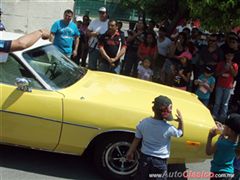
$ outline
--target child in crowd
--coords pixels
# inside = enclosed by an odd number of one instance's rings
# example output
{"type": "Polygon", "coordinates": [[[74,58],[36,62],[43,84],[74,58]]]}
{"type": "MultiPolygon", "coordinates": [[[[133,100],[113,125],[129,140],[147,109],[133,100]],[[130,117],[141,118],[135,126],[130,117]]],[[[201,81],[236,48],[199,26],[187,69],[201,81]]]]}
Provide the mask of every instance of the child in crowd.
{"type": "Polygon", "coordinates": [[[212,128],[209,133],[206,148],[206,155],[210,155],[214,154],[213,159],[211,162],[211,171],[216,175],[210,179],[213,180],[229,180],[233,177],[234,173],[234,169],[233,165],[234,159],[236,156],[236,152],[237,144],[239,140],[240,130],[240,114],[231,114],[226,120],[222,131],[220,136],[217,141],[213,146],[212,141],[212,140],[218,133],[219,128],[212,128]]]}
{"type": "Polygon", "coordinates": [[[213,91],[215,84],[215,78],[213,77],[214,69],[210,66],[206,66],[204,70],[204,73],[199,76],[198,79],[195,80],[194,83],[197,87],[197,89],[195,93],[197,94],[200,101],[206,106],[208,106],[210,97],[210,95],[213,91]]]}
{"type": "Polygon", "coordinates": [[[180,55],[176,57],[176,58],[180,60],[180,64],[176,64],[173,69],[174,69],[175,73],[174,84],[173,86],[180,89],[185,90],[187,90],[187,88],[190,82],[190,78],[192,70],[191,63],[189,62],[192,58],[192,54],[186,51],[180,55]]]}
{"type": "MultiPolygon", "coordinates": [[[[134,152],[135,152],[140,142],[142,141],[141,152],[138,169],[137,178],[139,180],[144,180],[149,179],[149,174],[161,174],[163,175],[167,173],[167,160],[170,155],[170,141],[172,136],[179,137],[183,136],[183,123],[182,116],[179,110],[177,110],[177,117],[176,121],[178,122],[178,129],[171,125],[166,122],[169,120],[173,120],[172,113],[172,101],[168,97],[164,96],[159,96],[154,99],[152,109],[154,113],[154,117],[149,117],[144,119],[137,125],[135,137],[129,150],[127,153],[127,158],[129,161],[133,159],[134,152]]],[[[161,179],[168,179],[165,177],[161,179]]]]}
{"type": "Polygon", "coordinates": [[[138,66],[138,78],[145,80],[150,81],[152,80],[153,72],[151,68],[150,69],[151,63],[151,59],[149,57],[145,57],[141,65],[140,63],[138,66]]]}
{"type": "Polygon", "coordinates": [[[214,119],[221,120],[226,118],[228,110],[228,105],[231,94],[231,92],[233,88],[234,78],[236,77],[238,70],[238,64],[233,62],[235,50],[229,49],[225,51],[225,61],[222,61],[217,64],[216,70],[217,82],[216,86],[215,103],[213,109],[213,115],[214,119]]]}

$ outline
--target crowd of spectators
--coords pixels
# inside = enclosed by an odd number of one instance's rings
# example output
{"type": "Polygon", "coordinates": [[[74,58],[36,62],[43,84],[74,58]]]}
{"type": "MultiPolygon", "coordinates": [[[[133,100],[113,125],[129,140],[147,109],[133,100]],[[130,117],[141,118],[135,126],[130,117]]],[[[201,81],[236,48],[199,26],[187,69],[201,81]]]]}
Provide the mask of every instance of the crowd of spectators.
{"type": "MultiPolygon", "coordinates": [[[[115,38],[110,45],[106,45],[106,51],[116,48],[111,46],[116,46],[120,49],[125,48],[125,54],[121,59],[116,59],[114,63],[118,68],[114,66],[118,70],[110,72],[155,82],[187,91],[195,93],[199,98],[212,112],[214,118],[221,121],[225,118],[229,112],[240,112],[240,99],[239,95],[240,85],[240,74],[238,69],[240,62],[240,33],[230,31],[226,33],[205,32],[191,24],[176,27],[174,33],[169,33],[166,26],[162,23],[158,24],[152,20],[147,24],[144,20],[139,20],[133,28],[129,28],[125,33],[121,30],[123,23],[117,20],[117,23],[120,40],[124,35],[124,41],[119,44],[115,38]]],[[[93,70],[99,70],[99,64],[101,64],[101,59],[105,59],[109,64],[108,55],[103,58],[101,52],[99,55],[99,41],[101,36],[106,33],[100,32],[103,28],[108,34],[110,28],[106,25],[110,22],[108,18],[101,18],[107,12],[105,8],[99,8],[99,19],[95,20],[91,23],[89,16],[83,16],[83,21],[78,21],[77,24],[81,33],[78,57],[75,61],[79,64],[93,70]],[[92,51],[97,52],[94,56],[94,67],[86,63],[87,52],[91,55],[92,51]],[[88,39],[92,37],[91,34],[94,34],[96,44],[93,49],[90,44],[87,46],[88,39]],[[86,27],[90,23],[90,28],[86,27]]],[[[110,58],[109,59],[113,59],[117,54],[110,58]]],[[[91,56],[89,60],[93,61],[91,56]]]]}
{"type": "Polygon", "coordinates": [[[240,57],[240,32],[229,31],[225,33],[207,32],[191,24],[176,26],[174,33],[169,33],[168,28],[164,23],[156,23],[152,20],[147,23],[142,19],[137,22],[126,31],[122,31],[123,23],[114,19],[110,19],[106,8],[102,6],[99,10],[99,17],[91,21],[88,15],[84,15],[81,20],[77,19],[74,24],[72,21],[73,13],[70,9],[64,12],[63,19],[55,22],[51,29],[51,36],[50,40],[67,56],[71,58],[77,64],[92,70],[110,72],[154,82],[186,91],[188,91],[196,94],[201,102],[211,110],[213,118],[221,122],[226,118],[228,114],[235,112],[240,113],[240,75],[239,71],[240,57]]]}

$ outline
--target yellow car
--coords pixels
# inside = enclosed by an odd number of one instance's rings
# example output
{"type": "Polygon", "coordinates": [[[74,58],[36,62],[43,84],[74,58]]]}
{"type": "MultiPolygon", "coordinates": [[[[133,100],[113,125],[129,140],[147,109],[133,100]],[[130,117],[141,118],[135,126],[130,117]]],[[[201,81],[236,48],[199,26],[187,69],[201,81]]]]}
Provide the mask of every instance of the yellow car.
{"type": "MultiPolygon", "coordinates": [[[[88,150],[94,151],[95,162],[98,169],[106,176],[120,179],[132,176],[137,169],[139,152],[137,152],[134,161],[126,161],[125,155],[134,136],[136,126],[142,119],[153,115],[152,110],[152,102],[155,97],[161,95],[168,96],[173,102],[173,112],[176,113],[176,108],[180,109],[184,117],[185,131],[184,137],[172,139],[170,163],[200,162],[206,159],[205,150],[205,146],[209,129],[215,125],[213,120],[209,111],[205,106],[201,104],[196,95],[162,85],[136,79],[118,75],[101,72],[94,72],[78,66],[65,57],[59,50],[48,41],[39,40],[36,44],[26,50],[10,53],[7,59],[0,59],[0,143],[14,145],[30,148],[62,153],[81,155],[88,150]]],[[[15,39],[21,35],[5,32],[1,32],[0,36],[6,39],[15,39]]],[[[176,126],[177,124],[171,121],[170,123],[176,126]]]]}

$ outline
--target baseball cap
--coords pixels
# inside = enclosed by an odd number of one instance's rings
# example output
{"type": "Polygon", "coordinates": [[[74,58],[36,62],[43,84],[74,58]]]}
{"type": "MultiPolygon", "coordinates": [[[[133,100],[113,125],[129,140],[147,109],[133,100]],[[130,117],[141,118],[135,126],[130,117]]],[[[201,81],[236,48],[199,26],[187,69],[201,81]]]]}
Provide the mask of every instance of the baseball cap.
{"type": "Polygon", "coordinates": [[[106,12],[107,11],[105,7],[101,7],[101,9],[100,7],[98,11],[101,12],[106,12]]]}
{"type": "Polygon", "coordinates": [[[233,130],[236,134],[240,134],[240,114],[234,113],[233,113],[229,115],[225,121],[225,125],[226,125],[233,130]]]}
{"type": "Polygon", "coordinates": [[[171,99],[166,96],[159,95],[161,96],[156,97],[153,102],[154,106],[161,108],[163,107],[167,108],[170,112],[168,117],[164,119],[169,120],[173,120],[172,111],[172,103],[171,99]]]}
{"type": "Polygon", "coordinates": [[[193,59],[192,58],[192,54],[190,52],[186,51],[184,51],[184,52],[180,54],[180,55],[176,57],[178,59],[185,58],[189,60],[193,59]]]}

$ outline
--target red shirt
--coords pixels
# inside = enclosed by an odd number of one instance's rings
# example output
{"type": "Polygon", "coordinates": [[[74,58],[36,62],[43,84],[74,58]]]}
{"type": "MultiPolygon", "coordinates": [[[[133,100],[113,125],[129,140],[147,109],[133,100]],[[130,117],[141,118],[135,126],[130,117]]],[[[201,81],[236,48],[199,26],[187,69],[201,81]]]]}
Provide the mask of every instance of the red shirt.
{"type": "MultiPolygon", "coordinates": [[[[232,75],[230,71],[231,70],[225,70],[225,64],[227,64],[223,61],[222,61],[217,64],[216,72],[217,74],[222,73],[217,79],[217,87],[227,88],[229,89],[233,88],[234,77],[232,75]]],[[[238,65],[235,63],[232,64],[234,70],[237,72],[238,72],[238,65]]]]}
{"type": "Polygon", "coordinates": [[[147,46],[149,47],[145,46],[144,42],[143,44],[142,42],[139,46],[140,55],[144,58],[145,57],[149,57],[153,58],[155,54],[157,51],[157,46],[151,47],[147,46]]]}

